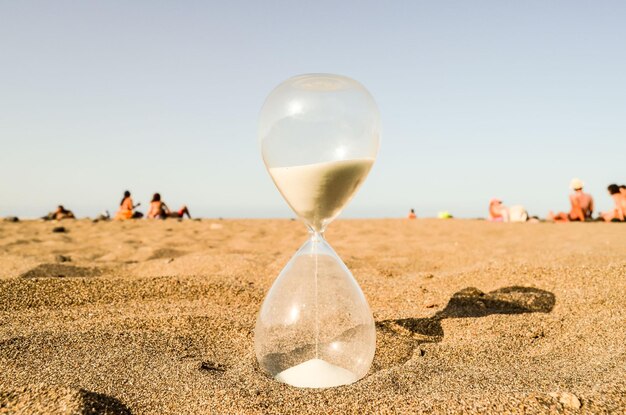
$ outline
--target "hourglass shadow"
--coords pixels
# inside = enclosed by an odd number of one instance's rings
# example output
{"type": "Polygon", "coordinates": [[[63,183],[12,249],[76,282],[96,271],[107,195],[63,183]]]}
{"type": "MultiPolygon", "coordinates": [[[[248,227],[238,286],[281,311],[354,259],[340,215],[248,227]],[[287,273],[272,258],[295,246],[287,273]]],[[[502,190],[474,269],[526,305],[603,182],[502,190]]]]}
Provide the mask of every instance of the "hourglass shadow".
{"type": "Polygon", "coordinates": [[[447,318],[461,318],[482,317],[494,314],[548,313],[552,310],[556,301],[553,293],[544,290],[528,287],[512,286],[498,289],[489,293],[485,293],[473,287],[466,288],[454,294],[444,309],[438,312],[434,316],[426,318],[413,318],[386,320],[376,322],[377,332],[377,353],[373,365],[373,370],[380,370],[404,363],[411,358],[419,345],[425,343],[434,343],[442,341],[444,334],[441,321],[447,318]],[[386,350],[393,351],[385,354],[386,350]]]}

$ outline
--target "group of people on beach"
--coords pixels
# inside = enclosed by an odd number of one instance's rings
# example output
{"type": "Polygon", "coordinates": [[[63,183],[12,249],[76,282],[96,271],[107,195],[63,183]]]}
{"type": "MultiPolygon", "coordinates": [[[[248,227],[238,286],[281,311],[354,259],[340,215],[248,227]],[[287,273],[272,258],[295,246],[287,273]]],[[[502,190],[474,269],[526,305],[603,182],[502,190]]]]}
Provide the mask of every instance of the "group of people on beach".
{"type": "Polygon", "coordinates": [[[548,215],[548,219],[555,222],[590,221],[623,222],[626,220],[626,185],[611,184],[606,188],[614,203],[613,209],[606,212],[600,212],[596,218],[593,218],[594,209],[594,200],[591,195],[583,191],[584,183],[578,179],[573,179],[570,184],[572,192],[569,197],[570,205],[570,212],[561,212],[554,214],[551,210],[548,215]]]}
{"type": "MultiPolygon", "coordinates": [[[[186,205],[184,205],[177,211],[172,211],[161,199],[160,193],[154,193],[150,205],[148,212],[146,216],[149,219],[184,218],[186,214],[191,220],[190,212],[186,205]]],[[[133,202],[130,191],[126,190],[121,201],[119,209],[113,219],[116,220],[122,220],[142,218],[144,214],[135,209],[142,204],[141,203],[135,204],[133,202]]]]}
{"type": "MultiPolygon", "coordinates": [[[[614,208],[606,212],[600,212],[597,217],[593,219],[594,201],[591,195],[583,191],[584,184],[580,179],[574,178],[570,183],[570,188],[572,192],[569,197],[571,207],[569,212],[548,213],[547,220],[555,222],[593,221],[626,222],[626,185],[610,184],[607,189],[614,203],[614,208]]],[[[531,220],[540,220],[536,217],[530,217],[525,209],[521,206],[505,206],[499,198],[492,198],[489,204],[489,220],[496,222],[523,222],[531,220]]],[[[191,219],[189,209],[184,204],[178,211],[173,211],[162,201],[160,193],[154,193],[146,217],[150,219],[182,218],[186,216],[191,219]]],[[[129,190],[125,191],[118,210],[113,219],[118,220],[138,219],[144,217],[143,213],[136,210],[142,203],[134,204],[129,190]]],[[[43,219],[52,220],[72,219],[76,216],[62,205],[59,205],[56,210],[43,217],[43,219]]],[[[416,218],[415,210],[412,208],[408,216],[411,220],[416,218]]],[[[107,211],[106,215],[100,215],[100,219],[111,219],[107,211]]]]}
{"type": "MultiPolygon", "coordinates": [[[[596,218],[592,218],[595,209],[593,197],[589,194],[583,191],[584,184],[579,178],[573,178],[570,183],[570,188],[572,192],[569,197],[571,207],[569,212],[562,212],[554,213],[550,211],[547,216],[547,221],[558,222],[596,221],[615,222],[626,222],[626,185],[610,184],[607,188],[609,194],[613,200],[614,204],[613,209],[606,212],[600,212],[596,218]]],[[[530,216],[524,207],[520,205],[509,206],[505,206],[500,198],[492,198],[489,203],[489,213],[488,220],[495,222],[538,222],[541,220],[536,216],[530,216]]],[[[447,212],[440,212],[437,217],[447,219],[453,217],[447,212]]],[[[417,216],[414,209],[411,209],[408,215],[408,219],[416,219],[417,216]]]]}
{"type": "MultiPolygon", "coordinates": [[[[622,222],[626,221],[626,185],[610,184],[607,188],[609,194],[613,200],[614,204],[613,209],[606,212],[600,212],[596,218],[592,218],[595,209],[593,196],[583,191],[584,183],[579,179],[576,178],[571,180],[570,185],[572,192],[569,196],[570,206],[569,212],[561,212],[555,213],[551,211],[548,213],[547,220],[555,222],[576,222],[593,221],[622,222]]],[[[494,221],[501,221],[522,222],[531,219],[526,212],[521,206],[505,207],[500,199],[495,198],[490,201],[489,208],[489,220],[494,221]]]]}
{"type": "MultiPolygon", "coordinates": [[[[191,220],[191,216],[188,208],[185,204],[178,211],[173,211],[162,201],[159,193],[154,192],[146,218],[151,219],[182,218],[186,215],[191,220]]],[[[130,191],[126,190],[120,203],[119,208],[115,215],[112,219],[119,220],[138,219],[144,217],[143,213],[136,210],[142,203],[134,204],[130,191]]],[[[44,220],[51,220],[74,219],[75,217],[72,211],[65,209],[63,205],[59,205],[56,210],[43,217],[44,220]]],[[[104,220],[111,219],[108,210],[105,214],[101,214],[98,218],[104,220]]]]}

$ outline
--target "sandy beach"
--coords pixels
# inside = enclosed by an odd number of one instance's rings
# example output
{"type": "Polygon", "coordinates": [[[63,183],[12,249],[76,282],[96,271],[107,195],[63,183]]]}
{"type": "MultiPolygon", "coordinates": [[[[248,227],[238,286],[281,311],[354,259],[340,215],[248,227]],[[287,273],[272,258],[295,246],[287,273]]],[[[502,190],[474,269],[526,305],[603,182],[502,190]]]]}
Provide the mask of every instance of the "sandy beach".
{"type": "Polygon", "coordinates": [[[260,304],[276,276],[307,237],[303,224],[287,220],[206,220],[166,221],[91,222],[87,221],[0,223],[0,414],[35,414],[105,413],[118,414],[485,413],[624,413],[626,406],[626,225],[605,223],[533,224],[502,224],[464,220],[338,220],[328,229],[327,240],[350,268],[368,300],[376,321],[377,351],[370,373],[354,385],[324,390],[301,390],[271,380],[258,368],[253,347],[253,330],[260,304]]]}

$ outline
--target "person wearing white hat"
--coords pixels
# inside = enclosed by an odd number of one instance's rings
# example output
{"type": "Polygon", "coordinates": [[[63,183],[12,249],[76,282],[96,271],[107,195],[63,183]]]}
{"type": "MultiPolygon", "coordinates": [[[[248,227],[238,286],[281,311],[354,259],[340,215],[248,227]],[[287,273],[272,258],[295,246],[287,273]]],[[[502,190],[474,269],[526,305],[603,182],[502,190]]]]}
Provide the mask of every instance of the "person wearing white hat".
{"type": "Polygon", "coordinates": [[[579,179],[577,178],[573,178],[570,182],[570,189],[574,191],[580,190],[584,187],[584,183],[579,179]]]}
{"type": "Polygon", "coordinates": [[[583,192],[584,183],[579,178],[573,178],[570,183],[570,189],[574,191],[569,197],[571,206],[570,213],[559,212],[558,214],[554,214],[551,210],[548,215],[548,219],[557,222],[579,221],[583,221],[591,219],[594,208],[594,202],[592,196],[587,193],[583,192]]]}

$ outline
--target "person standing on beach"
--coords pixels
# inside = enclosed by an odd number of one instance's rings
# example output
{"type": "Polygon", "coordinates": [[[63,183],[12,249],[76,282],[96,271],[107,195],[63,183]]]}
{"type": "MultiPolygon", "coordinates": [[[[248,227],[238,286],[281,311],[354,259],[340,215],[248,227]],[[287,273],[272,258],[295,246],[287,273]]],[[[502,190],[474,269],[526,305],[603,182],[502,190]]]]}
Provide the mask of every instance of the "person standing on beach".
{"type": "Polygon", "coordinates": [[[412,207],[412,210],[411,208],[408,216],[408,219],[416,219],[417,215],[416,217],[415,210],[412,207]]]}
{"type": "Polygon", "coordinates": [[[574,191],[569,197],[571,206],[570,213],[559,212],[557,215],[550,211],[547,219],[556,222],[583,221],[591,219],[594,208],[594,202],[592,196],[587,193],[583,192],[584,183],[580,179],[574,178],[570,183],[570,188],[574,191]]]}
{"type": "Polygon", "coordinates": [[[143,216],[140,212],[134,212],[134,209],[141,204],[134,205],[131,197],[131,194],[127,189],[124,193],[123,199],[120,204],[120,207],[114,218],[116,220],[125,220],[135,218],[139,218],[143,216]]]}

